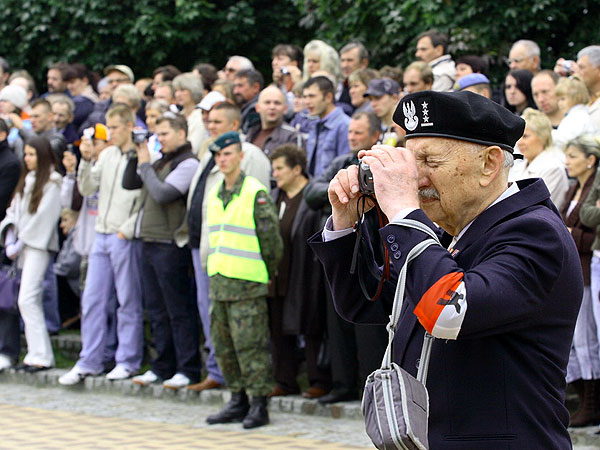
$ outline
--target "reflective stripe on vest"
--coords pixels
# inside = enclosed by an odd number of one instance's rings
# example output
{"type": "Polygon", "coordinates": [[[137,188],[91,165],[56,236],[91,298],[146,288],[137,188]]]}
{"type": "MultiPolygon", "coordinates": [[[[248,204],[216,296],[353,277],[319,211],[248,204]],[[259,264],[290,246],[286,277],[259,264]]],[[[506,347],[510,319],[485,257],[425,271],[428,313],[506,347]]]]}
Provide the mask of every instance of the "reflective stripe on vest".
{"type": "Polygon", "coordinates": [[[260,251],[260,245],[256,234],[254,218],[254,206],[256,194],[260,191],[266,191],[265,187],[256,179],[246,176],[242,185],[239,195],[234,195],[224,210],[222,200],[217,196],[222,184],[216,186],[208,193],[207,216],[207,221],[209,233],[209,248],[207,264],[207,272],[210,277],[218,273],[229,278],[241,279],[266,284],[268,280],[268,272],[260,251]]]}

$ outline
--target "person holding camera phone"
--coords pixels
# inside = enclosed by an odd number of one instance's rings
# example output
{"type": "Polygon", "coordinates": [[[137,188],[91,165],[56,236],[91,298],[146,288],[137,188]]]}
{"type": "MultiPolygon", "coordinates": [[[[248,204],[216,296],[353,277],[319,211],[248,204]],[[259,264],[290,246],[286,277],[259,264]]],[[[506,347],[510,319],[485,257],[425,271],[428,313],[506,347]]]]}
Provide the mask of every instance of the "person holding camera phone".
{"type": "Polygon", "coordinates": [[[166,111],[156,122],[155,132],[161,145],[162,157],[152,164],[145,135],[135,136],[137,157],[130,158],[123,179],[123,188],[128,189],[142,189],[139,211],[136,218],[134,237],[142,241],[141,277],[146,309],[148,313],[157,354],[151,362],[149,370],[133,379],[135,384],[146,385],[162,381],[164,387],[175,390],[199,381],[201,366],[197,314],[195,299],[192,294],[191,263],[191,253],[186,245],[186,200],[189,187],[198,165],[198,161],[192,152],[192,145],[187,139],[188,126],[185,116],[166,111]]]}
{"type": "Polygon", "coordinates": [[[142,294],[139,271],[140,242],[133,239],[135,222],[140,202],[140,189],[126,190],[121,185],[129,153],[133,151],[132,132],[135,122],[135,113],[125,104],[114,104],[106,114],[106,125],[113,145],[103,150],[96,163],[92,164],[93,147],[85,146],[80,149],[82,158],[78,171],[78,189],[84,197],[99,192],[98,213],[95,227],[96,233],[94,244],[88,258],[88,267],[85,288],[82,295],[81,341],[82,347],[79,359],[71,370],[59,378],[59,384],[70,385],[80,383],[87,375],[98,375],[104,371],[103,358],[108,335],[107,306],[115,290],[119,306],[117,312],[117,327],[118,345],[115,357],[116,366],[105,376],[110,380],[127,379],[140,368],[143,354],[142,294]]]}
{"type": "MultiPolygon", "coordinates": [[[[348,277],[355,248],[354,227],[362,227],[357,211],[359,196],[359,169],[356,165],[340,171],[330,183],[328,194],[333,212],[322,233],[313,236],[311,244],[325,268],[339,315],[354,322],[388,323],[398,274],[413,248],[429,238],[423,227],[430,229],[432,234],[442,230],[441,245],[430,245],[408,265],[405,298],[394,340],[393,360],[413,376],[417,373],[425,331],[437,338],[432,344],[427,383],[429,394],[429,449],[478,450],[486,448],[571,449],[567,427],[569,415],[564,403],[565,374],[573,332],[583,292],[582,270],[575,244],[552,202],[543,181],[535,178],[508,184],[508,172],[513,160],[513,147],[524,131],[525,121],[483,96],[466,91],[450,93],[427,91],[404,96],[394,115],[394,121],[406,130],[406,149],[380,145],[358,153],[371,172],[375,194],[364,203],[364,210],[377,204],[390,223],[378,231],[389,256],[391,274],[378,299],[370,303],[361,293],[358,277],[348,277]]],[[[369,245],[358,257],[361,266],[376,269],[369,245]]],[[[379,282],[371,270],[364,270],[364,285],[373,286],[379,282]]]]}

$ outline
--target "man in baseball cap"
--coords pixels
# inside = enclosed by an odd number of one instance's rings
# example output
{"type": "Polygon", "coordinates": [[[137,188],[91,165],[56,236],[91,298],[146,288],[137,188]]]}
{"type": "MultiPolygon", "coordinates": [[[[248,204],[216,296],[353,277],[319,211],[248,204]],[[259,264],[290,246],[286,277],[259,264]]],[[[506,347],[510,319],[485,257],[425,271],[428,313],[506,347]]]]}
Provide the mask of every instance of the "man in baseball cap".
{"type": "Polygon", "coordinates": [[[398,103],[400,86],[396,81],[388,78],[371,79],[363,96],[369,98],[372,109],[381,121],[381,141],[392,145],[396,145],[401,134],[396,131],[392,120],[394,111],[398,103]]]}
{"type": "MultiPolygon", "coordinates": [[[[406,131],[406,148],[378,145],[357,154],[372,171],[376,201],[391,223],[379,230],[381,241],[387,247],[393,274],[378,301],[370,302],[362,295],[358,278],[349,275],[355,241],[354,230],[360,193],[356,165],[340,171],[328,186],[332,213],[322,234],[313,236],[311,245],[325,268],[339,315],[353,322],[387,324],[390,318],[397,276],[414,247],[441,232],[440,244],[429,246],[407,265],[405,307],[395,330],[393,360],[415,376],[426,332],[434,336],[426,386],[429,392],[429,449],[477,450],[494,447],[559,449],[572,448],[567,428],[569,415],[564,405],[565,375],[574,328],[583,292],[582,269],[574,242],[551,200],[548,190],[541,178],[508,183],[508,172],[513,161],[513,147],[524,131],[524,121],[488,98],[466,91],[448,93],[425,91],[404,96],[394,113],[394,121],[406,131]]],[[[376,267],[371,251],[363,251],[362,264],[366,267],[376,267]]],[[[373,287],[378,281],[372,271],[364,271],[364,285],[373,287]]]]}
{"type": "Polygon", "coordinates": [[[134,74],[131,68],[126,65],[119,64],[115,65],[110,65],[105,68],[104,72],[112,93],[116,87],[122,84],[133,84],[135,80],[134,74]]]}

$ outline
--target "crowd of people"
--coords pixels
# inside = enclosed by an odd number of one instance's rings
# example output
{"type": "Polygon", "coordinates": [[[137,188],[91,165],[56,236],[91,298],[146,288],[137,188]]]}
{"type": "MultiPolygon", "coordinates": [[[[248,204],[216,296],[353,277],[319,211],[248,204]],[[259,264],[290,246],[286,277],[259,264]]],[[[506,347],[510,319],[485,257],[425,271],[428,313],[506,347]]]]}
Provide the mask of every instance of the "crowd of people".
{"type": "MultiPolygon", "coordinates": [[[[76,385],[87,376],[104,374],[110,380],[133,378],[133,383],[199,391],[226,387],[233,395],[222,411],[207,418],[208,423],[242,422],[246,429],[268,424],[267,397],[299,394],[324,404],[358,399],[366,377],[379,366],[389,338],[385,326],[347,323],[337,315],[322,267],[307,245],[307,238],[321,230],[330,212],[327,187],[338,171],[358,162],[357,152],[379,143],[402,147],[405,131],[392,121],[397,105],[404,95],[421,91],[468,91],[491,98],[527,122],[517,146],[522,157],[511,170],[509,180],[542,177],[576,244],[584,273],[585,288],[566,377],[580,395],[581,407],[571,418],[572,427],[600,423],[600,178],[596,178],[600,155],[600,45],[580,49],[575,61],[559,59],[553,69],[541,70],[541,51],[533,40],[515,41],[507,58],[509,69],[501,85],[493,87],[487,76],[488,58],[471,54],[454,59],[448,52],[448,36],[433,30],[417,36],[414,62],[405,67],[370,67],[368,50],[359,42],[350,42],[338,50],[317,39],[303,48],[283,43],[272,48],[272,77],[269,83],[248,58],[233,55],[221,70],[204,61],[184,73],[170,64],[156,68],[151,77],[138,79],[126,64],[108,65],[100,76],[79,63],[56,62],[47,71],[47,92],[39,96],[34,81],[26,70],[14,70],[0,57],[0,241],[4,249],[4,267],[15,265],[20,269],[20,290],[13,308],[0,311],[0,371],[14,366],[18,371],[35,372],[55,366],[50,336],[63,328],[80,326],[82,347],[77,364],[59,379],[60,385],[76,385]],[[27,353],[19,364],[21,328],[26,333],[27,353]],[[138,374],[148,347],[152,356],[149,370],[138,374]],[[298,379],[304,366],[309,385],[302,390],[298,379]],[[144,334],[144,321],[150,324],[150,335],[144,334]]],[[[377,217],[366,216],[377,227],[377,217]]]]}

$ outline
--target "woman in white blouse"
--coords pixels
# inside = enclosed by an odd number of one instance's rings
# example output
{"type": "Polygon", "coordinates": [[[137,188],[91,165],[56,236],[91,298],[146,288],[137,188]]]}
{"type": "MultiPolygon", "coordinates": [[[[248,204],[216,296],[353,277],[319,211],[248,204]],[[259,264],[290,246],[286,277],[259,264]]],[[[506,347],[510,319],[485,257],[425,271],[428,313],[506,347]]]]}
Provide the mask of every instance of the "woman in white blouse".
{"type": "Polygon", "coordinates": [[[556,155],[552,147],[552,125],[546,115],[539,111],[528,107],[523,113],[522,117],[526,122],[525,132],[517,144],[520,151],[524,157],[523,163],[514,166],[508,179],[512,181],[529,178],[542,178],[549,190],[551,198],[559,211],[562,205],[569,186],[565,166],[556,155]]]}

